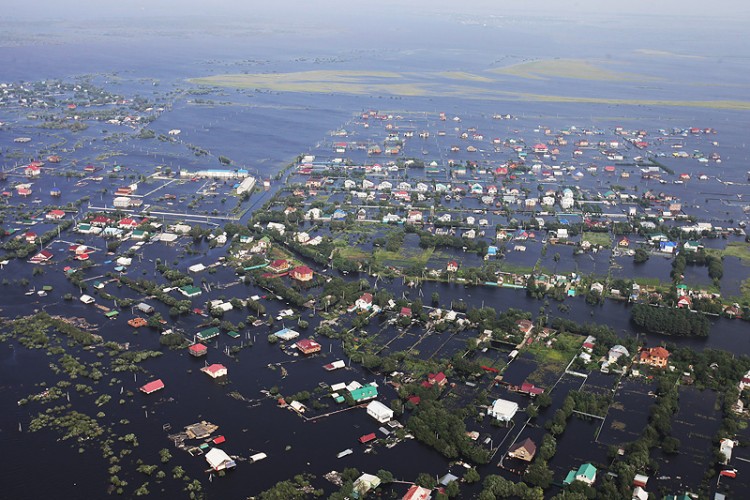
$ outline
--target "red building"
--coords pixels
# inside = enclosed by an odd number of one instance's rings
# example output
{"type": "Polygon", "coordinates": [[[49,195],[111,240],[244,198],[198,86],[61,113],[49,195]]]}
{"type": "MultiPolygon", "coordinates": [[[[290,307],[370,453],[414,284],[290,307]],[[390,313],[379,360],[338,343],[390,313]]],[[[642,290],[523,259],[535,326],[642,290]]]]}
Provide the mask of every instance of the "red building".
{"type": "Polygon", "coordinates": [[[165,386],[161,379],[157,379],[144,385],[139,389],[146,394],[150,394],[159,390],[163,389],[165,386]]]}
{"type": "Polygon", "coordinates": [[[310,339],[302,339],[295,344],[295,347],[304,354],[307,355],[315,353],[321,351],[321,345],[315,341],[310,339]]]}
{"type": "Polygon", "coordinates": [[[294,268],[291,272],[291,277],[296,280],[304,282],[309,281],[313,279],[313,271],[308,267],[303,265],[294,268]]]}
{"type": "Polygon", "coordinates": [[[192,345],[188,348],[190,355],[191,355],[195,357],[199,357],[203,356],[207,354],[207,346],[201,343],[197,343],[192,345]]]}

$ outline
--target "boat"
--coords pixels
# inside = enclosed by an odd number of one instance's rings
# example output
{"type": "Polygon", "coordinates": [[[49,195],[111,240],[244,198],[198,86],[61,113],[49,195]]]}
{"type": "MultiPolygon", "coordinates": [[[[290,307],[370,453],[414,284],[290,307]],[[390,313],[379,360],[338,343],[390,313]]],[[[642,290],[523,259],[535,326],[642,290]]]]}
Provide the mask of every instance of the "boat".
{"type": "Polygon", "coordinates": [[[343,451],[338,453],[337,456],[339,459],[349,455],[353,453],[353,450],[351,449],[347,449],[343,451]]]}
{"type": "Polygon", "coordinates": [[[25,292],[26,297],[27,296],[30,296],[36,293],[35,287],[25,292]]]}
{"type": "Polygon", "coordinates": [[[726,469],[721,471],[720,472],[720,476],[732,478],[736,478],[737,469],[726,469]]]}
{"type": "Polygon", "coordinates": [[[38,296],[43,297],[47,295],[47,292],[43,290],[41,290],[37,292],[37,294],[38,296]]]}

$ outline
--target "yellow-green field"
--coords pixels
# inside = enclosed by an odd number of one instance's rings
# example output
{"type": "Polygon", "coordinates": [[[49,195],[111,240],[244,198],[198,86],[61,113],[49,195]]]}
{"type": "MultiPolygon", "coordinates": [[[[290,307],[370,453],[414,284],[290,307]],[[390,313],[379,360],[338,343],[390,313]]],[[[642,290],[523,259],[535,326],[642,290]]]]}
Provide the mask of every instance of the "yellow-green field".
{"type": "Polygon", "coordinates": [[[528,93],[504,90],[504,82],[492,78],[493,75],[515,75],[530,78],[574,78],[594,80],[642,80],[646,78],[634,74],[613,72],[584,61],[570,60],[550,60],[533,62],[489,71],[483,75],[455,71],[418,74],[378,71],[325,70],[282,73],[230,74],[217,75],[188,80],[194,84],[243,89],[259,89],[283,92],[329,93],[345,95],[390,95],[397,96],[452,97],[498,101],[547,102],[566,103],[585,103],[614,105],[688,107],[717,109],[750,110],[750,101],[726,100],[704,101],[645,99],[625,99],[528,93]],[[446,78],[460,82],[454,85],[446,85],[446,78]]]}
{"type": "Polygon", "coordinates": [[[446,72],[439,73],[440,76],[447,78],[458,80],[480,82],[490,83],[494,81],[493,79],[483,76],[471,73],[456,71],[450,71],[446,72]]]}
{"type": "Polygon", "coordinates": [[[563,78],[603,81],[654,81],[658,78],[624,72],[612,71],[583,60],[571,59],[546,59],[544,60],[532,61],[491,70],[494,73],[532,79],[563,78]]]}

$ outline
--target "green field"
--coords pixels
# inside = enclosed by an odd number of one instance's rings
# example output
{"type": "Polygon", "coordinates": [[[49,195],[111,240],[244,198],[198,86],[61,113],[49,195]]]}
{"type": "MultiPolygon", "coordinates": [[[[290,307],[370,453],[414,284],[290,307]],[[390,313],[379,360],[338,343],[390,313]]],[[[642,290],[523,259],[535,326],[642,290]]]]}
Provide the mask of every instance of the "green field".
{"type": "Polygon", "coordinates": [[[589,241],[591,244],[601,246],[605,248],[611,248],[611,237],[609,233],[597,232],[584,232],[582,235],[582,241],[589,241]]]}
{"type": "Polygon", "coordinates": [[[432,255],[434,249],[423,249],[422,248],[409,250],[403,249],[397,252],[392,252],[381,249],[377,249],[374,254],[375,259],[378,264],[384,265],[388,265],[403,269],[412,266],[419,266],[425,269],[427,263],[432,255]]]}

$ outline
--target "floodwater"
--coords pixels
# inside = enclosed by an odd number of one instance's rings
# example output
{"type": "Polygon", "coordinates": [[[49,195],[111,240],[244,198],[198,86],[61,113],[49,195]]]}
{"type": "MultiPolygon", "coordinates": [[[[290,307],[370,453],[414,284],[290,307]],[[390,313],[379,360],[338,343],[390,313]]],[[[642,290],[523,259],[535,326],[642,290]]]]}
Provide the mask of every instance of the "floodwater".
{"type": "MultiPolygon", "coordinates": [[[[315,486],[333,490],[319,477],[330,470],[354,467],[373,473],[382,468],[392,471],[397,478],[411,482],[420,471],[440,475],[449,470],[448,460],[413,440],[366,455],[356,438],[378,430],[372,419],[358,409],[308,423],[259,393],[276,385],[285,394],[314,389],[319,382],[372,381],[373,375],[356,366],[327,374],[321,365],[344,356],[339,342],[322,339],[322,354],[309,359],[294,357],[265,341],[268,334],[280,328],[278,320],[273,327],[248,328],[241,340],[221,336],[207,358],[229,366],[228,385],[219,385],[198,372],[203,363],[180,351],[164,351],[163,357],[143,363],[150,375],[164,379],[167,390],[148,396],[136,393],[133,404],[116,405],[120,387],[133,391],[145,382],[143,374],[131,382],[129,374],[107,389],[114,399],[104,410],[112,424],[125,417],[141,440],[137,454],[148,463],[157,463],[160,448],[173,448],[161,426],[169,422],[174,430],[203,419],[217,423],[227,439],[226,452],[246,456],[262,450],[270,458],[254,465],[243,463],[226,477],[207,481],[205,460],[176,451],[169,467],[179,465],[202,482],[209,498],[244,498],[304,470],[317,476],[315,486]],[[255,343],[233,359],[222,353],[223,349],[252,339],[255,343]],[[260,404],[242,402],[227,395],[232,390],[260,404]],[[348,447],[356,452],[340,460],[335,455],[348,447]],[[267,366],[283,362],[289,376],[267,366]]],[[[206,168],[207,159],[186,153],[183,144],[193,143],[230,158],[269,178],[300,153],[316,152],[316,144],[363,109],[388,109],[452,113],[476,117],[477,125],[489,127],[494,108],[557,128],[578,123],[605,130],[627,120],[651,129],[679,126],[713,126],[721,129],[721,144],[715,147],[725,161],[711,171],[710,189],[694,181],[680,186],[682,198],[692,199],[709,221],[723,225],[742,216],[735,201],[747,186],[718,184],[717,177],[740,183],[749,155],[743,143],[749,120],[745,112],[690,108],[498,101],[437,97],[347,96],[311,93],[239,92],[225,89],[208,96],[186,94],[152,124],[156,132],[181,128],[180,144],[157,145],[132,141],[105,141],[102,131],[41,133],[22,121],[13,126],[34,136],[34,142],[21,148],[25,157],[62,139],[72,144],[84,138],[87,146],[66,155],[66,162],[95,162],[98,155],[114,148],[125,155],[108,159],[109,165],[123,162],[127,176],[151,172],[158,165],[187,169],[206,168]],[[195,98],[212,99],[215,104],[195,104],[195,98]]],[[[133,41],[122,47],[116,43],[4,48],[0,60],[6,81],[77,77],[87,73],[121,93],[162,96],[171,90],[188,88],[185,78],[218,73],[211,60],[240,61],[254,51],[271,61],[266,65],[237,62],[232,71],[294,71],[318,68],[318,64],[295,62],[294,56],[314,54],[323,43],[318,41],[303,49],[263,42],[248,50],[217,37],[203,43],[162,43],[160,51],[152,50],[154,40],[133,41]],[[157,86],[138,78],[159,79],[157,86]]],[[[10,410],[0,413],[0,447],[7,459],[1,473],[8,498],[35,498],[53,495],[68,498],[98,498],[108,489],[108,472],[95,447],[82,453],[49,431],[30,433],[25,430],[38,408],[15,404],[21,398],[40,391],[37,383],[56,381],[47,374],[48,358],[43,352],[29,351],[10,342],[3,344],[0,356],[0,406],[10,410]]],[[[56,268],[34,278],[30,265],[12,260],[1,272],[10,282],[0,286],[2,314],[9,317],[39,311],[83,317],[99,325],[104,339],[131,343],[135,348],[159,349],[157,334],[143,329],[136,336],[122,318],[109,322],[90,306],[61,300],[64,293],[79,294],[56,268]],[[24,277],[34,285],[51,284],[56,291],[47,297],[25,296],[24,277]]],[[[415,57],[406,51],[356,53],[373,35],[369,34],[342,52],[351,58],[347,69],[368,67],[436,71],[445,61],[472,71],[488,68],[498,54],[464,51],[415,57]]],[[[536,312],[544,303],[515,290],[426,282],[420,286],[424,298],[438,291],[443,307],[460,298],[472,307],[518,308],[536,312]]],[[[592,443],[599,423],[572,418],[551,464],[557,480],[584,461],[606,462],[606,445],[580,446],[581,441],[592,443]]],[[[750,355],[750,324],[718,318],[708,339],[684,339],[645,334],[648,344],[673,343],[698,349],[717,348],[750,355]]],[[[566,301],[570,311],[562,313],[551,304],[547,313],[581,322],[606,323],[622,336],[634,335],[627,305],[613,302],[593,307],[579,299],[566,301]]],[[[55,203],[47,194],[52,187],[62,188],[61,204],[89,195],[94,206],[107,200],[102,190],[114,191],[124,180],[106,178],[75,187],[77,179],[43,178],[35,186],[45,205],[55,203]]],[[[191,263],[215,261],[224,251],[218,248],[201,255],[176,258],[174,249],[151,243],[128,276],[155,278],[151,262],[161,259],[184,271],[191,263]]],[[[572,256],[571,247],[559,247],[545,256],[541,265],[559,272],[605,273],[610,254],[572,256]],[[559,266],[552,260],[555,253],[561,254],[559,266]]],[[[578,90],[607,97],[613,90],[623,98],[639,98],[643,89],[623,84],[567,81],[554,91],[578,90]]],[[[638,267],[623,257],[617,276],[646,275],[666,279],[671,261],[655,257],[638,267]]],[[[445,344],[445,334],[426,339],[418,347],[421,357],[448,357],[462,347],[462,334],[445,344]]],[[[267,292],[240,284],[232,288],[204,293],[194,304],[221,297],[263,295],[267,292]]],[[[631,56],[643,69],[669,73],[673,79],[690,78],[689,70],[631,56]]],[[[541,242],[529,241],[526,252],[509,252],[509,264],[532,266],[539,257],[541,242]]],[[[722,287],[730,294],[739,292],[739,261],[727,259],[722,287]]],[[[737,98],[738,90],[730,87],[691,88],[697,99],[737,98]]],[[[578,388],[581,381],[565,378],[553,393],[553,407],[539,416],[540,427],[562,400],[567,388],[578,388]]],[[[186,201],[176,203],[184,209],[201,186],[188,183],[162,188],[186,201]]],[[[216,196],[202,203],[200,210],[225,212],[230,208],[219,201],[232,186],[220,185],[216,196]]],[[[727,59],[717,69],[717,77],[746,78],[747,72],[737,71],[738,62],[727,59]]],[[[667,158],[664,163],[695,178],[705,167],[667,158]]],[[[176,319],[175,326],[189,332],[198,331],[201,319],[192,316],[176,319]]],[[[676,98],[684,88],[655,83],[657,97],[676,98]]],[[[522,81],[526,92],[550,93],[548,81],[522,81]]],[[[87,277],[112,270],[102,251],[87,277]]],[[[199,276],[216,285],[234,278],[221,267],[216,274],[199,276]]],[[[686,279],[695,284],[708,283],[704,268],[691,269],[686,279]]],[[[388,285],[396,296],[419,293],[396,280],[388,285]]],[[[101,237],[75,235],[87,245],[102,248],[107,244],[101,237]]],[[[519,49],[512,62],[537,55],[540,47],[519,49]]],[[[383,403],[397,398],[391,387],[380,384],[383,403]]],[[[275,316],[286,304],[265,300],[269,315],[275,316]]],[[[244,320],[247,312],[232,311],[223,318],[235,323],[244,320]]],[[[104,290],[120,298],[130,294],[112,283],[104,290]]],[[[169,479],[159,487],[171,495],[181,487],[169,479]]],[[[482,474],[501,473],[495,461],[479,470],[482,474]]],[[[512,123],[493,129],[503,136],[514,134],[512,123]]],[[[415,331],[392,349],[413,346],[415,331]]],[[[2,149],[14,148],[11,135],[3,131],[2,149]]],[[[468,266],[478,263],[478,256],[458,255],[468,266]]],[[[476,34],[475,28],[463,27],[453,37],[476,34]]],[[[167,307],[154,302],[157,311],[168,317],[167,307]]],[[[136,486],[146,479],[132,476],[125,478],[136,486]]],[[[681,412],[692,418],[681,394],[681,412]]],[[[631,429],[642,421],[641,415],[628,421],[631,429]]],[[[627,437],[605,433],[608,442],[627,437]]],[[[538,429],[527,428],[530,435],[540,438],[538,429]]],[[[3,168],[16,163],[3,157],[3,168]]],[[[12,116],[0,109],[3,122],[12,116]]],[[[490,228],[504,220],[491,218],[490,228]]],[[[93,354],[80,352],[80,356],[93,360],[93,354]]],[[[312,331],[318,320],[310,317],[312,331]]],[[[56,253],[68,252],[61,244],[56,253]]],[[[111,134],[118,129],[102,126],[111,134]]],[[[52,226],[38,225],[40,232],[52,226]]]]}

